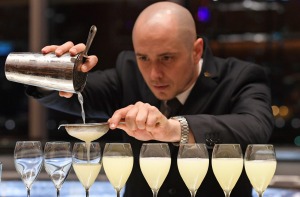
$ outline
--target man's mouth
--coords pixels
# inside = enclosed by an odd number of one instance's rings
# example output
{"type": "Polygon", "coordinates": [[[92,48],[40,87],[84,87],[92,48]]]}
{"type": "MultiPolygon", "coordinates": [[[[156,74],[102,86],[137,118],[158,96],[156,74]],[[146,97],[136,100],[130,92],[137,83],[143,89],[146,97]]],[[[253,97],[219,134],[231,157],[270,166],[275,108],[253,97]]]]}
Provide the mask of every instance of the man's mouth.
{"type": "Polygon", "coordinates": [[[169,86],[167,85],[153,85],[154,88],[160,90],[164,90],[169,86]]]}

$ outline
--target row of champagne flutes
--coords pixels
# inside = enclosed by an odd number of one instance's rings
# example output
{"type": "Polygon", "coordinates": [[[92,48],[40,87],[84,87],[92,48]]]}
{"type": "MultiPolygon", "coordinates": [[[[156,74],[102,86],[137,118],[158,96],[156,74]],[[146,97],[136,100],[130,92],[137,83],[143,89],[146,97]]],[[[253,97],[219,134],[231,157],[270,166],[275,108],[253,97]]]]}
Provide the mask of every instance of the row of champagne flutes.
{"type": "MultiPolygon", "coordinates": [[[[239,178],[244,167],[251,184],[258,194],[261,197],[268,186],[276,170],[276,157],[273,145],[269,144],[252,144],[248,145],[244,158],[241,148],[239,144],[216,144],[213,149],[211,165],[216,178],[224,192],[225,197],[229,197],[231,192],[239,178]]],[[[182,178],[190,192],[191,197],[194,197],[203,180],[206,175],[209,165],[209,158],[207,149],[205,144],[183,144],[185,145],[180,145],[177,160],[177,164],[179,172],[182,178]]],[[[141,170],[153,193],[153,196],[156,197],[159,190],[169,171],[171,163],[169,148],[167,144],[144,144],[141,149],[140,156],[140,164],[141,170]]]]}
{"type": "Polygon", "coordinates": [[[118,197],[120,195],[120,191],[130,175],[133,164],[133,158],[130,144],[124,143],[107,143],[104,148],[103,157],[101,157],[101,151],[100,144],[96,142],[87,143],[83,142],[76,142],[71,150],[71,142],[46,142],[43,152],[41,142],[37,141],[18,141],[16,144],[14,154],[14,160],[16,169],[25,185],[27,190],[27,196],[30,197],[30,190],[42,167],[43,163],[46,171],[54,184],[57,192],[57,196],[60,196],[60,190],[69,173],[72,165],[77,177],[85,189],[87,197],[89,196],[89,190],[98,176],[103,162],[105,172],[109,180],[117,192],[118,197]]]}
{"type": "Polygon", "coordinates": [[[271,180],[275,173],[277,163],[275,151],[273,145],[269,144],[249,144],[247,147],[244,158],[241,148],[239,144],[218,144],[214,146],[212,157],[212,168],[215,175],[221,187],[224,191],[225,197],[229,197],[231,192],[239,178],[241,174],[244,166],[247,175],[254,189],[257,193],[259,197],[262,197],[264,192],[267,188],[271,180]]]}
{"type": "MultiPolygon", "coordinates": [[[[26,186],[28,197],[30,196],[30,189],[40,170],[44,161],[45,170],[48,173],[56,188],[58,197],[60,189],[68,174],[72,164],[76,174],[86,191],[86,196],[89,196],[89,189],[96,179],[100,171],[103,161],[104,170],[110,182],[116,190],[118,197],[130,174],[133,166],[133,158],[130,144],[126,143],[107,143],[104,148],[102,161],[100,146],[97,142],[88,143],[82,142],[75,143],[71,152],[71,146],[69,142],[47,142],[45,146],[43,155],[41,148],[41,143],[36,141],[24,141],[16,143],[15,152],[15,162],[16,168],[26,186]]],[[[230,193],[234,187],[242,171],[244,162],[246,171],[251,183],[261,197],[271,180],[275,172],[276,166],[276,159],[274,149],[272,145],[248,145],[244,159],[239,144],[218,144],[214,146],[212,157],[212,165],[213,171],[220,185],[224,191],[226,197],[230,196],[230,193]]],[[[180,174],[190,192],[192,197],[196,195],[197,190],[200,186],[207,172],[209,164],[209,157],[205,144],[187,144],[180,146],[177,159],[177,163],[180,174]]],[[[140,153],[140,167],[143,174],[155,197],[157,196],[159,189],[163,183],[169,171],[171,163],[170,153],[168,144],[164,143],[144,143],[141,148],[140,153]]]]}

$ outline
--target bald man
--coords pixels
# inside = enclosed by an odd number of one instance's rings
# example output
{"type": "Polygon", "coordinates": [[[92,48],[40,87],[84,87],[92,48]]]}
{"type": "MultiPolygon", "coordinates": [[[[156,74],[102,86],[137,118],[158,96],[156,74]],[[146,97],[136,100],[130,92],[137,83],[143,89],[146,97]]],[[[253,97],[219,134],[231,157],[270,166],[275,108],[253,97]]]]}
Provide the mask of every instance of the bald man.
{"type": "MultiPolygon", "coordinates": [[[[185,197],[190,196],[189,192],[178,172],[176,160],[178,152],[177,144],[194,143],[206,143],[210,154],[215,143],[236,143],[241,144],[243,151],[249,143],[267,143],[271,135],[273,126],[273,117],[271,109],[271,97],[266,74],[260,66],[232,58],[222,59],[213,56],[205,39],[197,37],[193,18],[187,9],[175,3],[167,2],[159,2],[149,6],[139,15],[134,26],[132,37],[135,52],[125,51],[119,54],[116,64],[116,68],[100,71],[90,72],[85,88],[82,93],[84,98],[86,115],[92,118],[103,118],[104,112],[109,118],[110,128],[124,130],[123,141],[131,143],[134,155],[134,165],[133,170],[127,182],[124,197],[151,197],[152,193],[140,170],[139,161],[139,153],[142,143],[168,142],[172,159],[170,170],[157,196],[164,196],[185,197]],[[162,109],[175,97],[181,105],[176,112],[170,115],[162,114],[162,109]],[[123,120],[126,124],[118,124],[123,120]]],[[[76,97],[69,93],[63,92],[50,92],[43,94],[37,89],[30,87],[26,91],[48,107],[69,113],[80,115],[81,109],[76,97]]],[[[196,196],[207,197],[223,197],[224,193],[215,178],[210,165],[205,178],[198,191],[196,196]]],[[[69,51],[73,56],[85,49],[84,43],[75,45],[70,41],[60,46],[53,45],[42,48],[43,53],[55,52],[58,57],[69,51]]],[[[231,197],[250,197],[252,188],[248,179],[243,171],[231,194],[231,197]]],[[[96,56],[90,56],[80,69],[84,72],[88,72],[95,66],[98,60],[96,56]]]]}

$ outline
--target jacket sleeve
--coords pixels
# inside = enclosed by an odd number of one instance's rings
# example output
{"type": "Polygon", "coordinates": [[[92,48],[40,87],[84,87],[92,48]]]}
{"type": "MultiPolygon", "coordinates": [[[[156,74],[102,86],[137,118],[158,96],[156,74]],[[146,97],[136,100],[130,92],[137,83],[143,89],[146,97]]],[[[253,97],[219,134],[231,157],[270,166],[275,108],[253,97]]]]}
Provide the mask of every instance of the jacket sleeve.
{"type": "MultiPolygon", "coordinates": [[[[84,107],[87,117],[92,118],[96,118],[107,119],[118,107],[119,103],[118,98],[120,98],[119,81],[115,69],[110,69],[103,71],[97,70],[88,74],[86,85],[82,93],[84,100],[84,107]]],[[[60,97],[57,91],[50,91],[45,94],[41,92],[35,87],[29,86],[26,90],[26,94],[33,97],[46,107],[56,110],[74,115],[81,116],[81,107],[76,93],[70,98],[60,97]]]]}

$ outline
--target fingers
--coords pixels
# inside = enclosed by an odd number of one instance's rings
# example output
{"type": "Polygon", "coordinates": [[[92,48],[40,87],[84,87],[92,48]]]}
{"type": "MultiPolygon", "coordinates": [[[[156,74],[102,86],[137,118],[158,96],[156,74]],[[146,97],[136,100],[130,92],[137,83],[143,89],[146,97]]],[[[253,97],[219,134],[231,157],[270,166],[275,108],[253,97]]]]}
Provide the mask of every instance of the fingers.
{"type": "Polygon", "coordinates": [[[69,41],[65,43],[56,48],[56,50],[54,51],[57,56],[60,56],[70,51],[73,46],[74,48],[74,46],[73,42],[69,41]]]}
{"type": "Polygon", "coordinates": [[[97,61],[98,63],[98,59],[97,56],[93,55],[89,56],[88,57],[85,61],[83,65],[81,67],[81,71],[83,72],[87,72],[91,70],[95,65],[96,67],[97,61]]]}
{"type": "Polygon", "coordinates": [[[127,129],[131,131],[135,131],[139,130],[140,131],[144,130],[149,132],[154,130],[161,121],[162,123],[162,118],[166,119],[156,107],[152,106],[147,103],[137,102],[136,104],[128,106],[124,108],[117,110],[109,120],[110,125],[111,129],[115,129],[117,127],[122,129],[126,126],[127,129]],[[118,125],[121,120],[125,120],[126,125],[118,125]]]}
{"type": "MultiPolygon", "coordinates": [[[[50,53],[53,52],[58,56],[60,56],[64,54],[65,53],[69,52],[69,51],[73,46],[74,48],[74,46],[73,42],[69,41],[59,46],[57,45],[53,45],[47,46],[43,48],[42,48],[41,52],[44,54],[50,53]]],[[[75,47],[76,50],[79,47],[75,47]]]]}
{"type": "Polygon", "coordinates": [[[66,92],[60,91],[59,94],[61,97],[70,98],[73,96],[73,93],[66,92]]]}
{"type": "Polygon", "coordinates": [[[148,110],[150,106],[149,104],[145,104],[141,102],[137,102],[133,108],[132,107],[130,111],[128,111],[125,118],[127,127],[132,130],[138,130],[136,129],[143,130],[146,128],[147,117],[148,115],[148,110]]]}
{"type": "Polygon", "coordinates": [[[42,53],[45,54],[53,52],[58,48],[58,45],[49,45],[51,46],[46,46],[43,48],[41,50],[42,53]]]}
{"type": "Polygon", "coordinates": [[[140,140],[144,141],[149,140],[153,140],[173,142],[177,142],[181,135],[181,127],[179,122],[171,119],[167,119],[157,108],[146,103],[138,102],[133,105],[130,105],[124,108],[117,110],[113,115],[108,121],[110,124],[110,128],[113,129],[118,128],[124,130],[128,135],[140,140]],[[120,121],[122,121],[125,120],[125,124],[120,124],[120,121]]]}
{"type": "MultiPolygon", "coordinates": [[[[57,45],[52,45],[46,46],[40,51],[44,54],[47,54],[53,52],[59,57],[68,52],[69,52],[71,56],[74,56],[84,51],[85,49],[85,44],[82,43],[75,45],[70,41],[67,42],[59,46],[57,45]]],[[[98,61],[98,60],[97,56],[93,55],[89,56],[88,56],[84,63],[81,67],[81,71],[83,72],[87,72],[89,71],[94,67],[95,67],[98,61]]]]}
{"type": "MultiPolygon", "coordinates": [[[[81,44],[78,44],[74,46],[74,45],[68,50],[71,56],[74,56],[78,54],[79,53],[83,52],[85,49],[85,45],[83,43],[79,43],[81,44]]],[[[67,46],[68,48],[68,45],[67,46]]]]}
{"type": "Polygon", "coordinates": [[[83,51],[84,51],[85,47],[86,46],[82,43],[75,45],[70,41],[69,41],[65,43],[59,46],[60,45],[52,45],[46,46],[40,51],[44,54],[48,54],[47,53],[53,52],[58,56],[60,56],[68,52],[69,52],[71,56],[74,56],[79,53],[83,51]]]}
{"type": "Polygon", "coordinates": [[[121,121],[121,120],[125,119],[127,113],[133,106],[134,105],[130,105],[126,107],[118,110],[116,111],[115,112],[113,115],[108,121],[110,125],[110,128],[113,129],[117,128],[117,127],[121,121]]]}

